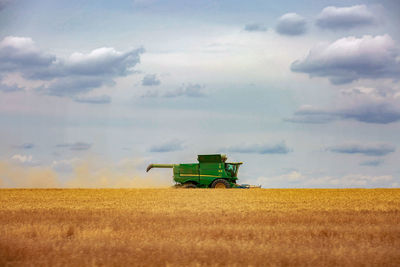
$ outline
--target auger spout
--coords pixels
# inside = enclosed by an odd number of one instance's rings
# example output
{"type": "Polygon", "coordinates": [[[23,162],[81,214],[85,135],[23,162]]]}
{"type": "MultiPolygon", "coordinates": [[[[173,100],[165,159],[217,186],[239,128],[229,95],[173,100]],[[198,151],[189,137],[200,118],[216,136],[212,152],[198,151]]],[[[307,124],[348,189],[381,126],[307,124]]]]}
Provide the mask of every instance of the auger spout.
{"type": "Polygon", "coordinates": [[[175,164],[151,164],[147,167],[146,171],[147,173],[150,169],[155,168],[173,168],[175,164]]]}

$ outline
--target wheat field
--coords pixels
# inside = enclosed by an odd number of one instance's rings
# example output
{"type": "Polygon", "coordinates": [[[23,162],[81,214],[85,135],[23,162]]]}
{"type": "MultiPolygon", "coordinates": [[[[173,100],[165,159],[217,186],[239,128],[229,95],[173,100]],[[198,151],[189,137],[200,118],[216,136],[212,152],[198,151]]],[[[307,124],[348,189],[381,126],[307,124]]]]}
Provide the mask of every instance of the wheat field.
{"type": "Polygon", "coordinates": [[[0,266],[222,266],[400,266],[400,189],[278,189],[222,190],[192,189],[34,189],[1,189],[0,194],[0,266]]]}

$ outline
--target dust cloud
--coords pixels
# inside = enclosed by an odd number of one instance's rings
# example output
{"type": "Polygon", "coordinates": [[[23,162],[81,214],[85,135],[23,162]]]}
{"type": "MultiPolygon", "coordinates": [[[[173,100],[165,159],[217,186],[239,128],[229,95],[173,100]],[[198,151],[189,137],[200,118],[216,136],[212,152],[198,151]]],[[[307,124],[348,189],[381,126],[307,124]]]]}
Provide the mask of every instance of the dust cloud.
{"type": "Polygon", "coordinates": [[[0,187],[25,188],[53,188],[60,187],[60,184],[57,173],[49,167],[40,167],[24,166],[7,162],[3,160],[0,164],[0,187]]]}
{"type": "Polygon", "coordinates": [[[73,172],[66,177],[59,174],[49,166],[45,166],[35,167],[17,164],[6,161],[0,161],[0,188],[151,188],[170,187],[172,184],[172,177],[165,172],[161,173],[154,172],[146,174],[142,159],[126,159],[116,163],[107,163],[101,160],[87,159],[73,163],[73,172]]]}
{"type": "Polygon", "coordinates": [[[74,169],[74,173],[73,178],[66,182],[65,187],[74,188],[143,188],[166,187],[171,186],[171,178],[166,175],[162,175],[155,173],[146,173],[144,168],[140,169],[135,168],[136,163],[131,161],[121,162],[114,165],[107,165],[99,167],[97,162],[90,161],[86,161],[77,165],[74,169]]]}

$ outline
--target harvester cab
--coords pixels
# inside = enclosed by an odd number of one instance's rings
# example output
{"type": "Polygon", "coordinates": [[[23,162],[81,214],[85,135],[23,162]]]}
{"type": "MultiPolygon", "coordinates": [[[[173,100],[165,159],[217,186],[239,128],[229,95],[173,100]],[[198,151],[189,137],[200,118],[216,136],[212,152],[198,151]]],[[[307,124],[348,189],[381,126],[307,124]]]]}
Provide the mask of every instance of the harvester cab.
{"type": "Polygon", "coordinates": [[[242,186],[237,184],[239,167],[243,162],[227,162],[227,156],[222,154],[212,154],[210,155],[198,155],[198,163],[182,164],[151,164],[146,168],[147,173],[151,168],[173,168],[173,178],[177,186],[182,186],[185,188],[194,188],[198,187],[203,188],[247,188],[247,186],[242,186]]]}

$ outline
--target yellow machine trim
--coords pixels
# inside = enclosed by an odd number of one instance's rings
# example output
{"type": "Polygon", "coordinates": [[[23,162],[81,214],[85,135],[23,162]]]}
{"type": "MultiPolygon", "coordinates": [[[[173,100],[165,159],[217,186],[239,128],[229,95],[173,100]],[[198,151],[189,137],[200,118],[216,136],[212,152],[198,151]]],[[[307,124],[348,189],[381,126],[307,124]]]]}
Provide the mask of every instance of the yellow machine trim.
{"type": "Polygon", "coordinates": [[[190,174],[180,174],[180,176],[201,176],[216,177],[222,177],[220,176],[208,175],[204,175],[190,174]]]}

